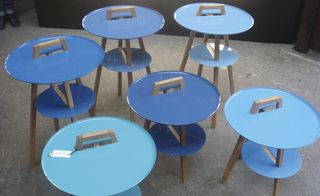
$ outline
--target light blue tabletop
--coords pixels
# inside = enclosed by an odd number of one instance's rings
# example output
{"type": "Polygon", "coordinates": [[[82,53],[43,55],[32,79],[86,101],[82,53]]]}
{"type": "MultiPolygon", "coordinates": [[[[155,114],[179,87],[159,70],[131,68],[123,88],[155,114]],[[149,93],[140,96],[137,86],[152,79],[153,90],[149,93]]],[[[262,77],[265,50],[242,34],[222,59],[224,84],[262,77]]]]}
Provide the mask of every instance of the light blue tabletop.
{"type": "Polygon", "coordinates": [[[250,88],[241,90],[230,97],[225,104],[225,115],[228,122],[234,130],[244,137],[256,143],[270,147],[281,149],[299,148],[313,143],[318,139],[320,130],[320,118],[318,113],[313,106],[303,99],[293,94],[283,91],[271,88],[266,88],[259,87],[255,88],[250,88]],[[283,107],[265,112],[255,114],[251,114],[250,111],[253,101],[271,97],[273,96],[282,96],[283,100],[283,107]]]}
{"type": "Polygon", "coordinates": [[[129,106],[139,115],[143,118],[158,123],[170,125],[183,125],[192,124],[206,119],[215,113],[220,104],[220,95],[216,87],[209,81],[196,75],[190,73],[174,71],[166,71],[162,72],[157,72],[144,76],[136,81],[129,87],[127,99],[129,106]],[[164,94],[152,95],[152,93],[154,82],[171,78],[177,77],[179,76],[183,77],[185,84],[185,88],[164,94]]]}
{"type": "MultiPolygon", "coordinates": [[[[123,5],[119,6],[113,6],[101,8],[93,11],[88,14],[83,18],[82,23],[83,28],[88,32],[94,35],[110,39],[134,39],[144,37],[155,33],[159,31],[163,26],[165,21],[162,15],[158,12],[154,10],[147,8],[139,6],[134,6],[136,11],[136,17],[119,19],[115,20],[107,20],[106,17],[107,13],[107,9],[111,8],[115,8],[128,5],[123,5]]],[[[118,13],[117,17],[118,16],[128,16],[128,13],[118,13]]]]}
{"type": "MultiPolygon", "coordinates": [[[[7,57],[5,61],[5,68],[9,75],[18,80],[29,83],[41,84],[58,83],[73,80],[83,76],[93,71],[96,67],[100,65],[103,59],[104,55],[102,48],[95,42],[89,39],[79,36],[62,35],[58,36],[53,36],[40,38],[26,42],[13,50],[7,57]],[[43,56],[35,59],[32,57],[33,53],[33,46],[40,43],[52,40],[59,38],[63,38],[66,42],[68,49],[64,51],[47,56],[43,56]]],[[[59,48],[55,47],[52,47],[47,50],[44,50],[40,52],[47,52],[59,48]]]]}
{"type": "Polygon", "coordinates": [[[42,153],[42,168],[45,175],[52,184],[61,190],[70,194],[77,195],[111,195],[123,192],[135,186],[147,176],[155,164],[156,156],[156,149],[154,141],[147,131],[137,124],[127,120],[114,117],[95,117],[75,122],[63,128],[54,135],[47,143],[42,153]],[[71,158],[53,158],[48,156],[49,152],[54,149],[59,150],[74,150],[77,135],[104,130],[112,129],[115,133],[118,142],[93,148],[85,149],[81,151],[77,151],[72,154],[71,158]]]}
{"type": "MultiPolygon", "coordinates": [[[[182,26],[190,30],[206,34],[215,35],[229,35],[241,33],[250,29],[253,25],[254,21],[251,15],[244,11],[240,9],[233,6],[227,5],[225,3],[225,9],[226,15],[202,16],[196,16],[197,12],[200,5],[215,4],[211,2],[204,2],[202,3],[195,3],[186,5],[181,7],[175,12],[174,17],[177,22],[182,26]]],[[[205,13],[210,13],[210,10],[206,10],[205,13]]],[[[217,13],[217,10],[213,10],[213,13],[217,13]]]]}

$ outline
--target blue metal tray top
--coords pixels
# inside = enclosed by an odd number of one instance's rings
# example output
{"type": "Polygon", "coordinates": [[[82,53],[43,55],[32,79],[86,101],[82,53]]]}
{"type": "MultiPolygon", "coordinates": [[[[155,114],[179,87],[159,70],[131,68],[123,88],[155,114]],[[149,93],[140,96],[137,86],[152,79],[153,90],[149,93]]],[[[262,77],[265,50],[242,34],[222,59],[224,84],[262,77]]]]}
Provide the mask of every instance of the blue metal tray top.
{"type": "MultiPolygon", "coordinates": [[[[59,83],[76,79],[88,74],[101,64],[104,56],[103,50],[98,44],[93,41],[83,37],[70,35],[63,35],[59,36],[53,36],[36,39],[27,42],[14,49],[8,56],[5,61],[5,67],[9,75],[18,80],[29,83],[42,84],[59,83]],[[65,40],[67,46],[67,50],[54,53],[48,56],[41,56],[38,58],[33,58],[33,46],[40,43],[49,41],[60,38],[65,40]]],[[[39,51],[43,53],[51,53],[62,48],[52,47],[43,51],[39,51]]]]}
{"type": "MultiPolygon", "coordinates": [[[[288,149],[284,150],[284,156],[283,161],[281,167],[277,167],[271,160],[268,156],[264,151],[261,146],[251,141],[247,140],[242,147],[242,151],[241,155],[242,159],[247,166],[255,172],[263,176],[271,178],[286,178],[291,176],[295,174],[300,170],[302,162],[299,152],[295,149],[288,149]]],[[[275,158],[277,154],[277,149],[273,148],[269,148],[269,149],[275,158]]]]}
{"type": "MultiPolygon", "coordinates": [[[[73,97],[74,107],[72,108],[67,107],[66,105],[54,90],[52,87],[47,89],[38,96],[36,100],[36,108],[41,114],[50,118],[69,118],[86,112],[95,104],[96,96],[93,91],[89,88],[85,86],[78,84],[71,84],[70,86],[73,97]]],[[[60,90],[65,93],[63,85],[59,85],[60,90]]]]}
{"type": "MultiPolygon", "coordinates": [[[[169,130],[167,126],[167,125],[158,124],[154,124],[149,131],[155,142],[158,151],[168,155],[175,156],[187,156],[192,154],[198,151],[204,145],[206,138],[206,136],[204,130],[197,124],[195,124],[187,125],[186,130],[186,145],[181,145],[172,134],[169,130]]],[[[175,130],[177,130],[178,135],[180,133],[180,129],[179,126],[173,126],[175,130]]]]}
{"type": "MultiPolygon", "coordinates": [[[[101,8],[91,12],[84,17],[82,23],[83,28],[88,32],[94,35],[105,38],[121,40],[122,39],[132,39],[141,38],[155,33],[159,31],[163,27],[164,23],[164,19],[162,15],[156,11],[151,9],[139,6],[134,6],[136,11],[136,17],[119,19],[115,20],[106,20],[107,13],[107,9],[112,8],[118,8],[124,6],[122,5],[120,6],[113,6],[101,8]]],[[[122,14],[125,18],[128,14],[129,13],[118,13],[118,16],[122,14]]]]}
{"type": "MultiPolygon", "coordinates": [[[[213,12],[214,15],[204,16],[197,16],[197,12],[200,5],[211,5],[215,3],[204,2],[202,3],[196,3],[190,4],[183,6],[176,10],[174,17],[177,22],[182,26],[190,30],[201,33],[212,35],[229,35],[236,34],[247,31],[249,29],[253,26],[254,21],[251,15],[244,11],[238,8],[229,5],[225,5],[225,15],[215,15],[216,10],[212,10],[213,12]]],[[[211,10],[206,10],[210,12],[211,10]]]]}
{"type": "Polygon", "coordinates": [[[223,45],[220,44],[219,56],[219,60],[214,60],[212,56],[209,52],[205,44],[201,44],[191,48],[189,51],[189,57],[194,61],[200,64],[212,67],[225,67],[230,65],[234,65],[237,61],[239,57],[238,52],[233,49],[230,47],[223,45]]]}
{"type": "Polygon", "coordinates": [[[162,124],[175,125],[186,125],[195,123],[206,119],[215,113],[220,104],[220,94],[214,85],[207,80],[196,75],[190,73],[174,71],[166,71],[162,72],[157,72],[144,76],[133,83],[128,90],[127,101],[131,108],[140,116],[145,119],[162,124]],[[152,95],[153,88],[155,82],[180,76],[184,78],[185,87],[180,90],[169,92],[165,94],[152,95]]]}
{"type": "Polygon", "coordinates": [[[258,88],[250,88],[241,90],[228,99],[225,105],[225,115],[227,120],[233,129],[245,138],[261,145],[279,149],[287,149],[303,147],[313,143],[318,139],[320,130],[320,116],[313,106],[303,99],[295,95],[278,89],[257,87],[258,88]],[[283,106],[277,109],[255,114],[250,114],[250,109],[254,101],[271,97],[273,96],[281,96],[283,100],[283,106]]]}
{"type": "Polygon", "coordinates": [[[130,65],[126,64],[125,60],[122,55],[118,48],[106,52],[103,63],[104,67],[105,67],[110,70],[117,72],[132,72],[137,71],[146,67],[150,64],[152,59],[149,53],[148,53],[144,50],[143,49],[131,48],[131,54],[132,62],[130,65]]]}
{"type": "Polygon", "coordinates": [[[95,117],[75,122],[63,128],[54,135],[47,143],[42,153],[42,168],[45,175],[52,184],[64,192],[75,195],[111,195],[123,193],[119,195],[139,195],[140,191],[136,185],[146,177],[154,166],[156,159],[156,146],[150,134],[137,124],[127,120],[114,117],[95,117]],[[58,158],[47,156],[51,150],[68,150],[73,151],[75,148],[77,136],[82,134],[95,132],[103,130],[113,130],[118,142],[73,152],[70,158],[58,158]]]}

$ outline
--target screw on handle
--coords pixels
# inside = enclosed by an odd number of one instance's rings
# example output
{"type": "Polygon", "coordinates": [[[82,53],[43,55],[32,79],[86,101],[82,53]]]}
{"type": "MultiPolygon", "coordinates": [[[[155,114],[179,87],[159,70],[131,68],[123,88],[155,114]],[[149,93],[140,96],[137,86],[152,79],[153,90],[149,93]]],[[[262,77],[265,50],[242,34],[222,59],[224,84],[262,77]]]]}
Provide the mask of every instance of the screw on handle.
{"type": "MultiPolygon", "coordinates": [[[[203,10],[209,10],[216,9],[220,9],[220,11],[221,15],[225,15],[226,14],[225,9],[225,8],[224,4],[202,4],[204,5],[200,5],[197,11],[197,15],[196,13],[197,16],[202,16],[203,12],[203,10]]],[[[213,15],[215,14],[211,14],[209,15],[213,15]]]]}
{"type": "Polygon", "coordinates": [[[114,13],[118,13],[129,12],[131,15],[131,17],[136,17],[136,11],[134,6],[120,6],[122,7],[108,8],[107,11],[106,19],[109,20],[114,19],[118,19],[122,17],[116,18],[112,18],[112,16],[114,13]]]}
{"type": "Polygon", "coordinates": [[[97,147],[103,145],[115,143],[117,142],[117,139],[114,132],[111,130],[105,130],[101,131],[90,133],[79,135],[77,136],[76,140],[76,144],[75,148],[77,151],[82,150],[88,148],[97,147]]]}
{"type": "Polygon", "coordinates": [[[40,57],[41,56],[40,51],[46,48],[48,48],[50,47],[59,45],[63,51],[66,51],[68,48],[66,43],[64,39],[62,38],[57,38],[59,39],[55,39],[48,41],[40,43],[37,44],[33,46],[33,58],[35,59],[40,57]]]}
{"type": "Polygon", "coordinates": [[[273,106],[273,104],[275,104],[275,108],[277,109],[282,107],[283,105],[283,101],[281,96],[271,96],[273,97],[258,100],[254,101],[251,107],[250,112],[251,114],[255,114],[259,112],[264,112],[266,108],[272,108],[269,106],[273,106]]]}
{"type": "Polygon", "coordinates": [[[153,88],[152,95],[156,95],[160,92],[158,91],[162,91],[166,92],[171,89],[175,89],[179,88],[180,90],[185,87],[184,81],[183,77],[179,76],[180,77],[176,77],[168,79],[155,82],[153,88]]]}

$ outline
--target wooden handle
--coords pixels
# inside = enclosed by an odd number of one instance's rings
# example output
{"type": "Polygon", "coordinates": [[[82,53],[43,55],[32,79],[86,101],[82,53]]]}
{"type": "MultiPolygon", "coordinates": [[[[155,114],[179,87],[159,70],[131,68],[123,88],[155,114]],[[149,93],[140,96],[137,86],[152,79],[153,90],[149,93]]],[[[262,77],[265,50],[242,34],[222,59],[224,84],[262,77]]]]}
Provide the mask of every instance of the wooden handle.
{"type": "Polygon", "coordinates": [[[169,87],[163,91],[166,91],[170,89],[178,87],[180,89],[184,88],[184,86],[185,86],[183,77],[179,76],[180,77],[176,77],[164,80],[158,81],[154,83],[152,95],[157,95],[161,88],[162,88],[169,87]]]}
{"type": "Polygon", "coordinates": [[[270,104],[275,103],[275,105],[277,109],[281,107],[282,107],[283,103],[282,98],[281,96],[273,96],[273,97],[262,99],[255,101],[253,103],[251,107],[250,113],[253,114],[255,114],[259,112],[259,109],[263,109],[260,107],[264,106],[268,106],[270,104]]]}
{"type": "Polygon", "coordinates": [[[59,45],[61,46],[62,50],[64,50],[64,51],[68,49],[67,46],[67,45],[64,39],[62,38],[57,38],[59,39],[55,39],[48,41],[40,43],[37,44],[33,46],[33,58],[36,59],[34,58],[39,58],[40,56],[40,50],[54,46],[59,45]]]}
{"type": "Polygon", "coordinates": [[[199,16],[201,16],[203,11],[203,10],[214,9],[220,9],[221,15],[225,15],[225,8],[224,4],[203,4],[205,5],[200,5],[199,7],[196,15],[199,16]]]}
{"type": "Polygon", "coordinates": [[[106,15],[107,20],[111,20],[112,18],[113,13],[118,13],[129,12],[131,15],[131,17],[136,17],[136,11],[134,6],[122,6],[120,7],[112,8],[108,8],[107,11],[107,17],[106,15]]]}
{"type": "Polygon", "coordinates": [[[111,130],[104,130],[102,131],[94,132],[81,135],[78,135],[76,141],[76,150],[82,150],[88,148],[95,147],[108,144],[115,143],[117,142],[117,139],[113,131],[111,130]]]}

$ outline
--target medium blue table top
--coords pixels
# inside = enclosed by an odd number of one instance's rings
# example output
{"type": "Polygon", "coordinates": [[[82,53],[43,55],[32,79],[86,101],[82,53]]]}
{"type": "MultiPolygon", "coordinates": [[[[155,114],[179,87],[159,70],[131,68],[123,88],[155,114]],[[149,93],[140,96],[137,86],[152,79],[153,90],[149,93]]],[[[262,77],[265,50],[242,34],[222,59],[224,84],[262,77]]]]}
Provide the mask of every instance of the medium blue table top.
{"type": "Polygon", "coordinates": [[[53,36],[40,38],[26,42],[13,50],[8,56],[5,61],[5,67],[9,75],[18,80],[29,83],[41,84],[58,83],[73,80],[83,76],[89,73],[102,63],[104,55],[102,48],[95,42],[84,37],[67,35],[62,35],[58,36],[53,36]],[[43,56],[35,59],[32,57],[33,51],[33,45],[55,39],[62,38],[66,41],[68,49],[64,51],[47,56],[43,56]]]}
{"type": "MultiPolygon", "coordinates": [[[[165,21],[162,15],[158,12],[154,10],[147,8],[139,6],[134,6],[136,11],[136,17],[120,19],[116,20],[106,20],[107,10],[109,8],[114,8],[122,6],[111,6],[98,9],[91,12],[84,17],[82,23],[83,28],[88,32],[94,35],[110,39],[134,39],[144,37],[155,33],[159,31],[163,26],[165,21]]],[[[118,16],[122,14],[127,17],[128,13],[120,13],[116,15],[118,16]]]]}
{"type": "Polygon", "coordinates": [[[286,149],[303,147],[316,141],[319,137],[320,125],[320,119],[319,115],[312,105],[311,105],[302,98],[290,93],[275,89],[269,88],[258,88],[250,88],[239,91],[230,97],[225,104],[225,115],[228,122],[234,130],[244,137],[258,144],[280,149],[286,149]],[[283,107],[265,112],[255,114],[251,114],[250,111],[253,101],[265,98],[273,97],[272,96],[283,96],[283,107]]]}
{"type": "Polygon", "coordinates": [[[143,180],[149,173],[153,167],[156,159],[156,149],[154,141],[147,131],[137,124],[130,121],[114,117],[95,117],[75,122],[63,128],[54,135],[47,143],[42,153],[42,168],[49,181],[58,188],[68,193],[76,195],[113,195],[127,190],[133,187],[143,180]],[[76,143],[76,136],[82,134],[97,131],[111,129],[115,132],[118,142],[93,148],[85,149],[81,151],[77,151],[72,154],[71,158],[53,158],[48,156],[49,152],[54,149],[59,150],[73,150],[76,143]]]}
{"type": "Polygon", "coordinates": [[[183,125],[192,124],[204,120],[214,114],[219,106],[220,102],[220,95],[216,87],[209,81],[196,75],[190,73],[174,71],[166,71],[164,72],[157,72],[144,76],[136,81],[129,87],[127,99],[129,106],[139,115],[143,118],[158,123],[172,125],[183,125]],[[154,82],[171,78],[181,76],[182,76],[185,83],[185,88],[164,94],[152,95],[153,86],[154,82]]]}
{"type": "MultiPolygon", "coordinates": [[[[200,5],[215,4],[210,2],[202,3],[196,3],[190,4],[183,6],[176,10],[174,17],[177,22],[182,26],[190,30],[206,34],[215,35],[227,35],[236,34],[249,30],[253,25],[254,21],[251,15],[244,11],[238,8],[225,4],[225,9],[226,15],[204,16],[196,16],[197,12],[200,5]]],[[[210,12],[210,10],[207,10],[203,13],[210,12]]]]}

